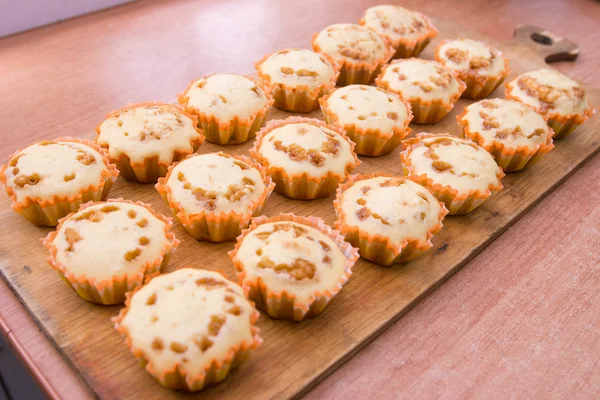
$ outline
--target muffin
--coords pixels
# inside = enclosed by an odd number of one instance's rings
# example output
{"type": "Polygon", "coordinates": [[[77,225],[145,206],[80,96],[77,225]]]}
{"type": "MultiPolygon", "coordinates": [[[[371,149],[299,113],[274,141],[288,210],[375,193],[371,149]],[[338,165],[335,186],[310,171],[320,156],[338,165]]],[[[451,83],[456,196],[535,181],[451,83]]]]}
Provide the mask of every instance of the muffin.
{"type": "Polygon", "coordinates": [[[207,141],[221,145],[242,143],[255,136],[256,131],[260,129],[273,102],[272,98],[254,80],[244,76],[229,74],[217,74],[204,77],[191,83],[184,93],[178,96],[178,100],[190,114],[197,115],[207,141]]]}
{"type": "Polygon", "coordinates": [[[166,177],[160,178],[156,186],[157,190],[168,204],[174,215],[190,235],[197,240],[221,242],[235,239],[248,224],[251,217],[258,216],[264,204],[275,186],[262,167],[246,156],[234,156],[220,152],[216,153],[189,156],[181,162],[170,167],[166,177]]]}
{"type": "Polygon", "coordinates": [[[412,11],[396,5],[381,5],[368,8],[364,16],[359,23],[374,30],[390,42],[395,51],[393,58],[403,58],[416,57],[429,43],[438,33],[429,18],[418,12],[412,11]]]}
{"type": "Polygon", "coordinates": [[[319,100],[326,123],[342,128],[347,135],[356,145],[355,150],[357,154],[372,156],[379,156],[388,154],[398,146],[401,140],[409,134],[411,130],[408,126],[412,118],[410,105],[393,93],[375,87],[363,85],[350,85],[336,90],[331,94],[319,100]]]}
{"type": "Polygon", "coordinates": [[[140,182],[156,182],[159,177],[165,176],[168,167],[174,162],[178,161],[195,152],[204,141],[204,137],[201,130],[197,128],[197,117],[183,111],[180,106],[160,103],[140,103],[131,105],[107,115],[106,120],[97,126],[96,131],[98,135],[96,141],[100,146],[107,148],[110,161],[115,164],[124,178],[131,181],[140,182]]]}
{"type": "Polygon", "coordinates": [[[422,133],[403,142],[404,151],[400,154],[404,175],[415,182],[427,187],[445,206],[449,211],[449,215],[457,215],[469,213],[477,207],[484,201],[503,187],[500,181],[504,174],[489,153],[470,140],[454,137],[448,134],[436,134],[422,133]]]}
{"type": "Polygon", "coordinates": [[[37,142],[11,155],[8,163],[0,167],[0,180],[12,202],[11,207],[36,226],[56,226],[59,219],[78,209],[83,202],[105,200],[119,172],[114,165],[110,163],[106,151],[92,142],[69,137],[63,137],[54,140],[37,142]]]}
{"type": "Polygon", "coordinates": [[[462,136],[472,140],[492,154],[499,166],[505,171],[517,171],[523,169],[534,155],[548,152],[555,147],[552,142],[552,129],[548,127],[544,118],[533,109],[521,103],[515,101],[499,99],[488,99],[469,105],[462,114],[457,117],[458,126],[462,136]]]}
{"type": "Polygon", "coordinates": [[[276,217],[267,218],[262,216],[253,220],[250,226],[237,240],[236,247],[228,253],[236,268],[241,285],[248,293],[249,299],[255,302],[257,307],[271,317],[297,321],[320,314],[349,278],[354,264],[358,258],[358,251],[349,245],[338,232],[333,230],[320,219],[313,217],[298,217],[291,214],[282,214],[276,217]]]}
{"type": "Polygon", "coordinates": [[[560,72],[549,69],[540,69],[522,74],[506,85],[506,98],[518,101],[532,107],[546,118],[554,133],[553,139],[560,139],[571,133],[587,120],[595,111],[589,103],[584,89],[576,82],[560,72]]]}
{"type": "Polygon", "coordinates": [[[311,112],[319,108],[318,99],[332,90],[335,86],[339,73],[339,68],[328,56],[303,49],[284,49],[266,56],[254,65],[262,84],[267,88],[274,100],[274,106],[283,110],[295,112],[311,112]]]}
{"type": "Polygon", "coordinates": [[[162,215],[155,213],[151,206],[140,202],[135,203],[121,199],[112,199],[105,202],[90,202],[85,204],[76,212],[61,220],[56,230],[47,235],[42,244],[50,251],[49,263],[70,286],[85,300],[101,304],[116,304],[125,302],[125,293],[142,284],[148,275],[158,273],[168,264],[171,254],[180,243],[171,231],[172,224],[170,220],[162,215]]]}
{"type": "Polygon", "coordinates": [[[384,64],[388,62],[394,51],[388,43],[375,31],[356,24],[334,24],[313,36],[312,45],[314,51],[328,55],[341,67],[337,83],[339,87],[351,84],[371,84],[384,64]]]}
{"type": "Polygon", "coordinates": [[[386,66],[376,80],[377,86],[381,88],[395,93],[410,103],[413,116],[412,123],[423,124],[434,124],[438,122],[451,111],[454,105],[465,89],[465,84],[457,79],[451,70],[447,69],[438,62],[413,58],[403,60],[397,60],[386,66]]]}
{"type": "Polygon", "coordinates": [[[354,143],[350,141],[341,129],[326,124],[319,120],[295,117],[290,117],[284,120],[271,120],[264,128],[259,131],[253,148],[248,150],[254,159],[261,163],[276,184],[275,191],[285,196],[296,199],[311,199],[326,197],[335,192],[338,183],[344,180],[351,170],[361,164],[354,151],[354,143]]]}
{"type": "Polygon", "coordinates": [[[259,314],[247,299],[242,288],[226,279],[219,272],[188,268],[183,268],[173,272],[152,278],[147,284],[127,294],[126,306],[113,321],[118,332],[126,338],[127,345],[133,354],[159,383],[167,388],[196,391],[224,380],[229,372],[245,360],[262,343],[256,323],[259,314]]]}
{"type": "Polygon", "coordinates": [[[466,89],[461,96],[470,99],[482,99],[490,95],[504,80],[510,72],[507,61],[499,50],[492,47],[483,42],[469,39],[458,39],[456,40],[446,40],[441,43],[436,50],[435,55],[435,59],[447,68],[455,72],[460,80],[466,84],[466,89]]]}

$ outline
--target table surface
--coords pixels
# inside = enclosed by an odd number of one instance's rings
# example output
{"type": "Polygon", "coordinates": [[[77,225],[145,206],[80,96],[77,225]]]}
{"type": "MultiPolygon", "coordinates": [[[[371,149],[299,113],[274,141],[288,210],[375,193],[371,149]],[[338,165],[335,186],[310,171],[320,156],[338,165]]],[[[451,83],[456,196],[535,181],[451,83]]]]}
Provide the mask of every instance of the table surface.
{"type": "MultiPolygon", "coordinates": [[[[600,156],[596,156],[461,270],[342,367],[318,385],[307,397],[312,399],[387,398],[600,398],[600,391],[600,231],[600,156]]],[[[98,122],[108,110],[119,108],[123,103],[146,100],[143,93],[119,93],[106,90],[94,64],[113,55],[120,61],[113,68],[126,68],[127,75],[143,80],[147,71],[164,68],[166,78],[147,92],[160,95],[153,100],[170,100],[175,82],[218,71],[249,72],[254,61],[277,48],[302,45],[312,33],[331,23],[356,21],[367,7],[378,3],[370,0],[297,1],[228,1],[211,0],[199,2],[138,2],[0,40],[0,155],[3,159],[21,143],[66,134],[71,131],[88,132],[92,129],[80,123],[93,115],[98,122]],[[194,35],[205,41],[202,54],[157,53],[155,63],[137,61],[136,51],[169,47],[168,23],[196,20],[194,35]],[[127,39],[108,44],[101,39],[108,31],[127,39]],[[176,63],[179,56],[198,62],[176,63]]],[[[600,87],[600,45],[600,2],[591,0],[569,0],[443,2],[406,0],[401,4],[438,18],[459,22],[497,40],[509,39],[516,24],[532,23],[579,43],[582,54],[576,62],[552,65],[591,86],[600,87]]],[[[49,383],[55,395],[65,398],[83,398],[90,395],[6,285],[0,281],[0,316],[41,371],[39,378],[49,383]]]]}

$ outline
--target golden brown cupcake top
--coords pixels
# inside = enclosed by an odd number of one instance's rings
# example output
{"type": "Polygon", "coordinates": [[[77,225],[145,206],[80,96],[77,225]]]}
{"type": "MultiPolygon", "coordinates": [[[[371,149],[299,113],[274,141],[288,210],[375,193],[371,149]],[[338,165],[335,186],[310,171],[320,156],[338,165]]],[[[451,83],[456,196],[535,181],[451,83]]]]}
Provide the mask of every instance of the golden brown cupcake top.
{"type": "Polygon", "coordinates": [[[365,27],[354,24],[335,24],[326,28],[315,36],[313,43],[313,47],[318,51],[328,55],[337,60],[353,62],[362,62],[371,63],[379,61],[386,61],[389,51],[386,43],[383,38],[374,31],[365,27]]]}
{"type": "Polygon", "coordinates": [[[441,44],[436,52],[436,60],[440,62],[446,67],[459,73],[472,74],[485,77],[502,75],[506,67],[506,62],[499,50],[492,47],[483,42],[469,39],[459,39],[446,41],[441,44]]]}
{"type": "Polygon", "coordinates": [[[409,10],[400,6],[390,5],[381,5],[368,8],[362,20],[365,26],[375,30],[380,34],[388,37],[394,40],[401,39],[406,39],[415,41],[424,36],[428,35],[430,31],[435,29],[428,18],[419,12],[409,10]]]}

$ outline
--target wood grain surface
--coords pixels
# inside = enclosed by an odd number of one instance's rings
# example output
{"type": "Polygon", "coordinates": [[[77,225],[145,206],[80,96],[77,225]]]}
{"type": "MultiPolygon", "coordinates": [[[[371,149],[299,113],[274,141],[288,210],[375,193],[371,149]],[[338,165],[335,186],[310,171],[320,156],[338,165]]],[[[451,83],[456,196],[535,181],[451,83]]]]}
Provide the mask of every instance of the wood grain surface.
{"type": "MultiPolygon", "coordinates": [[[[190,21],[195,15],[198,19],[209,23],[198,26],[198,30],[208,34],[213,29],[220,27],[213,22],[202,20],[201,16],[213,15],[221,23],[241,20],[240,15],[257,17],[258,11],[264,12],[264,8],[254,11],[253,5],[239,6],[233,2],[225,2],[220,4],[204,3],[204,9],[190,12],[190,3],[161,4],[139,4],[124,7],[44,29],[0,41],[0,59],[10,61],[0,64],[0,71],[5,79],[2,84],[7,93],[11,93],[11,103],[1,111],[0,121],[8,126],[2,126],[2,132],[28,132],[16,140],[12,139],[4,142],[2,148],[3,156],[14,148],[8,148],[7,143],[13,145],[24,144],[38,137],[58,136],[48,134],[48,129],[59,130],[61,135],[76,128],[87,132],[92,130],[86,128],[94,116],[93,124],[101,117],[107,109],[117,108],[125,102],[147,99],[149,97],[134,97],[139,93],[155,93],[155,98],[163,100],[172,99],[172,87],[169,94],[161,95],[164,83],[159,79],[150,79],[153,83],[147,87],[142,79],[138,80],[131,78],[146,74],[152,77],[158,76],[167,80],[180,81],[182,76],[181,68],[190,68],[194,59],[198,59],[198,53],[211,51],[210,42],[193,43],[176,41],[166,25],[162,25],[163,29],[156,29],[165,48],[160,51],[161,64],[152,66],[153,56],[153,49],[145,40],[144,33],[149,34],[147,28],[147,20],[164,21],[179,21],[178,32],[190,30],[190,21]],[[112,51],[106,51],[107,47],[123,47],[123,54],[115,56],[112,51]],[[41,65],[38,60],[39,54],[44,54],[44,49],[47,54],[54,54],[41,65]],[[193,60],[189,63],[177,64],[177,60],[188,56],[193,60]],[[164,56],[170,61],[165,64],[173,67],[165,69],[162,65],[164,56]],[[88,103],[94,104],[102,109],[88,109],[88,103]],[[76,35],[88,30],[97,35],[76,35]],[[90,58],[78,57],[79,53],[92,54],[90,58]],[[122,85],[119,91],[115,89],[115,81],[122,85]],[[180,53],[179,57],[169,58],[169,55],[180,53]],[[134,98],[126,100],[118,97],[133,96],[134,98]],[[32,36],[38,32],[46,32],[41,36],[32,36]],[[131,64],[131,71],[122,68],[131,64]],[[114,41],[108,46],[105,41],[110,42],[111,37],[114,41]],[[189,54],[185,50],[198,50],[189,54]],[[81,120],[73,121],[77,114],[81,120]],[[141,24],[140,19],[144,19],[146,24],[141,24]],[[99,35],[108,34],[108,39],[99,35]],[[50,121],[54,121],[52,126],[48,125],[50,121]],[[181,19],[171,18],[178,15],[181,19]],[[113,63],[120,64],[111,68],[113,63]],[[77,23],[84,19],[85,23],[77,23]],[[28,90],[22,90],[24,85],[28,90]],[[118,25],[115,33],[115,24],[118,25]],[[130,54],[125,49],[130,49],[130,54]],[[132,85],[136,90],[131,90],[132,85]]],[[[319,22],[316,27],[313,20],[305,19],[292,2],[281,6],[275,5],[269,10],[282,21],[290,21],[294,15],[302,28],[290,33],[291,39],[288,43],[276,44],[268,42],[274,38],[285,41],[287,36],[282,36],[272,32],[253,43],[253,51],[260,51],[263,46],[273,45],[261,52],[267,52],[283,46],[301,45],[311,33],[325,25],[343,19],[338,15],[320,15],[310,16],[319,22]]],[[[211,67],[218,64],[220,60],[226,59],[227,70],[246,72],[248,67],[240,68],[235,66],[239,58],[250,62],[257,58],[256,54],[246,54],[247,48],[242,49],[236,46],[232,49],[227,46],[227,37],[218,36],[216,42],[231,50],[221,57],[205,58],[211,62],[211,67]]],[[[43,371],[54,376],[53,381],[61,394],[65,395],[73,390],[82,390],[73,385],[72,374],[70,380],[58,379],[61,364],[57,361],[54,354],[46,348],[44,355],[52,359],[46,360],[42,357],[36,357],[38,363],[46,363],[55,368],[47,368],[43,371]]],[[[17,334],[20,341],[33,345],[33,349],[43,349],[33,330],[27,330],[26,321],[16,327],[9,325],[14,330],[21,328],[17,334]]],[[[357,379],[338,377],[340,383],[328,387],[336,389],[336,394],[358,394],[358,386],[346,384],[357,379]]],[[[363,361],[364,368],[352,367],[361,373],[360,377],[378,376],[379,368],[377,354],[370,363],[363,361]]],[[[456,382],[450,378],[451,382],[459,386],[473,389],[477,382],[488,380],[487,390],[500,387],[506,388],[484,375],[474,383],[460,379],[456,382]]],[[[590,250],[591,257],[584,259],[582,267],[597,266],[597,253],[593,252],[594,247],[586,247],[594,244],[593,239],[590,243],[583,240],[579,245],[590,250]]],[[[16,319],[20,314],[19,308],[12,306],[2,310],[2,317],[9,321],[23,321],[23,318],[16,319]]],[[[204,72],[213,72],[223,70],[225,65],[211,69],[199,63],[192,75],[184,73],[186,81],[204,72]]],[[[593,208],[593,191],[589,191],[587,196],[583,194],[570,197],[571,201],[584,201],[593,208]]],[[[358,16],[366,5],[367,1],[354,10],[354,6],[344,11],[347,20],[352,20],[354,15],[358,16]]],[[[249,36],[253,30],[242,23],[235,27],[237,32],[249,36]]],[[[592,213],[588,221],[589,226],[597,228],[599,215],[592,213]]],[[[582,388],[594,388],[593,380],[581,380],[582,388]]],[[[287,24],[274,22],[270,28],[284,30],[287,24]]],[[[593,371],[594,363],[586,367],[589,362],[579,368],[583,371],[593,371]]],[[[538,382],[545,377],[538,374],[526,382],[538,382]]],[[[376,393],[391,396],[395,394],[393,389],[376,393]]],[[[504,382],[510,382],[512,370],[503,376],[504,382]]],[[[397,366],[385,376],[389,379],[395,376],[397,366]]],[[[333,391],[319,388],[321,394],[332,395],[333,391]]],[[[597,362],[598,355],[596,351],[590,360],[597,362]]],[[[488,259],[487,264],[497,261],[497,257],[488,259]]],[[[502,318],[495,320],[496,325],[502,325],[502,318]]],[[[568,251],[563,259],[569,262],[570,258],[568,251]]],[[[229,38],[229,45],[236,45],[235,40],[229,38]]],[[[591,236],[588,232],[580,233],[594,238],[592,230],[591,236]]],[[[549,231],[556,234],[557,226],[553,224],[554,230],[549,231]]],[[[471,372],[477,364],[470,363],[471,372]]],[[[452,316],[446,316],[446,326],[448,320],[452,320],[452,316]]],[[[27,248],[30,243],[24,242],[22,246],[27,248]]],[[[510,251],[506,257],[515,257],[510,251]]],[[[569,249],[582,249],[578,245],[569,249]]],[[[566,267],[576,268],[567,262],[566,267]]],[[[516,258],[512,258],[511,267],[515,262],[516,258]]],[[[435,362],[436,358],[430,358],[431,363],[435,362]]],[[[417,384],[412,387],[427,387],[417,384]]],[[[543,220],[550,220],[547,214],[543,220]]],[[[10,300],[5,294],[2,300],[4,305],[4,297],[10,300]]],[[[213,56],[217,49],[212,48],[213,56]]],[[[333,382],[330,378],[324,383],[333,382]]],[[[155,42],[149,37],[150,44],[155,42]]],[[[426,348],[421,342],[421,349],[426,348]]],[[[335,3],[327,6],[335,7],[335,3]]],[[[565,352],[570,349],[566,345],[565,352]]],[[[232,24],[226,24],[230,29],[232,24]]],[[[349,369],[344,368],[340,373],[349,369]]],[[[593,390],[586,393],[593,394],[593,390]]],[[[38,245],[32,242],[31,246],[38,245]]]]}

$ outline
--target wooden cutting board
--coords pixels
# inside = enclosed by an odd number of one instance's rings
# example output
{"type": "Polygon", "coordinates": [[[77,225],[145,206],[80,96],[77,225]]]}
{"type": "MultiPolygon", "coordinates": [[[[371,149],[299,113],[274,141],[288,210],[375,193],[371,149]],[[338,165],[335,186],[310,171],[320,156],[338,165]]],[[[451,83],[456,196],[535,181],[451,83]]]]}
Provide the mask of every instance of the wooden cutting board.
{"type": "MultiPolygon", "coordinates": [[[[47,253],[39,242],[51,229],[35,228],[11,210],[8,198],[3,194],[0,201],[0,222],[3,229],[0,244],[0,274],[31,313],[41,329],[56,346],[93,393],[101,398],[144,399],[185,397],[241,399],[246,398],[285,398],[299,396],[341,364],[472,258],[600,149],[600,121],[594,116],[571,137],[556,143],[556,149],[522,172],[509,174],[503,179],[504,189],[468,216],[446,217],[443,230],[433,238],[433,248],[422,257],[404,266],[381,267],[361,259],[355,266],[352,278],[321,316],[298,323],[270,319],[263,314],[258,323],[264,343],[251,359],[230,375],[223,383],[197,394],[185,394],[164,389],[140,367],[125,346],[122,338],[114,331],[110,318],[118,313],[119,307],[104,307],[85,302],[66,286],[46,263],[47,253]]],[[[576,45],[556,37],[551,45],[537,44],[530,39],[533,30],[529,27],[521,29],[515,39],[500,44],[476,34],[466,32],[458,25],[435,20],[441,34],[423,53],[423,58],[432,58],[434,48],[442,38],[468,37],[487,41],[502,49],[509,59],[513,77],[519,73],[546,66],[544,59],[573,59],[577,53],[576,45]]],[[[174,232],[183,241],[166,271],[172,271],[183,266],[221,270],[234,280],[234,269],[226,253],[234,243],[214,244],[195,242],[176,223],[174,232]]],[[[334,221],[333,198],[310,201],[291,200],[274,193],[262,212],[269,216],[284,212],[319,216],[330,224],[334,221]]],[[[110,196],[152,203],[159,212],[171,215],[152,185],[133,184],[119,178],[110,196]]],[[[363,163],[357,171],[363,173],[381,171],[401,173],[398,150],[387,156],[378,158],[361,157],[363,163]]],[[[416,131],[457,133],[455,117],[470,101],[460,100],[452,113],[435,126],[411,126],[416,131]]],[[[221,150],[235,154],[246,154],[251,143],[226,148],[206,143],[198,152],[205,153],[221,150]]],[[[587,88],[592,104],[600,104],[600,90],[587,88]]],[[[288,114],[274,109],[269,116],[273,119],[285,118],[288,114]]],[[[492,97],[502,97],[502,87],[492,97]]],[[[547,34],[537,38],[547,42],[547,34]]],[[[320,118],[320,112],[315,112],[312,116],[320,118]]]]}

